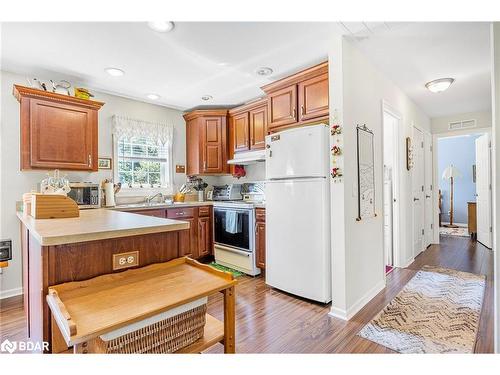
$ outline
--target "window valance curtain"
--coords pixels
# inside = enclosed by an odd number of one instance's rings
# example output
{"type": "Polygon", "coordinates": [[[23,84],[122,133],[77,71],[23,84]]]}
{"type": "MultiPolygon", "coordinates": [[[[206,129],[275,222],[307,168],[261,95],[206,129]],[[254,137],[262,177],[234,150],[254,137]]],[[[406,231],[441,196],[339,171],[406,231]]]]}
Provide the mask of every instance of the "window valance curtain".
{"type": "Polygon", "coordinates": [[[160,144],[169,148],[171,148],[173,140],[173,124],[166,122],[165,123],[144,121],[145,120],[132,119],[124,116],[114,115],[113,118],[113,134],[118,138],[123,136],[127,138],[136,137],[146,137],[155,140],[160,144]]]}

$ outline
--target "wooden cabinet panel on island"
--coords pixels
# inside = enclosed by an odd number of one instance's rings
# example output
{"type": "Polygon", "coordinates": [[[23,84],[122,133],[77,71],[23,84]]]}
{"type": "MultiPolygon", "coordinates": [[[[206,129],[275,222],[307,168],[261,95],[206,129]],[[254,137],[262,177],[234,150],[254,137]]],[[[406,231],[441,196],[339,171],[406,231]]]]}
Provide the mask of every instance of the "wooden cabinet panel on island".
{"type": "Polygon", "coordinates": [[[267,108],[268,112],[268,130],[271,132],[323,121],[328,123],[329,117],[329,92],[328,69],[328,61],[307,69],[262,87],[267,94],[268,102],[267,108]]]}
{"type": "Polygon", "coordinates": [[[227,110],[196,110],[183,115],[186,122],[186,162],[187,166],[186,171],[186,175],[209,175],[213,174],[217,175],[230,173],[227,163],[228,153],[227,130],[227,110]]]}
{"type": "Polygon", "coordinates": [[[40,169],[55,169],[93,171],[97,171],[98,147],[98,111],[104,103],[76,98],[17,85],[14,85],[13,94],[20,103],[21,151],[21,170],[40,169]]]}

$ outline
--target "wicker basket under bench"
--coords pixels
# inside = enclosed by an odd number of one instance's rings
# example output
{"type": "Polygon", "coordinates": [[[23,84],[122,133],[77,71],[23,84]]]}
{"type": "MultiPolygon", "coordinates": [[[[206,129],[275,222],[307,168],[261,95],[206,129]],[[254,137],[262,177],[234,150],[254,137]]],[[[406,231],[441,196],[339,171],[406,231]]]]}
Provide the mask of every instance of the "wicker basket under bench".
{"type": "Polygon", "coordinates": [[[73,353],[199,353],[220,341],[224,346],[224,352],[235,353],[235,301],[234,286],[237,282],[230,273],[220,271],[188,258],[179,258],[166,263],[156,264],[115,274],[104,275],[86,281],[66,283],[50,287],[47,299],[52,315],[52,353],[66,352],[73,345],[73,353]],[[224,323],[206,313],[207,296],[218,292],[224,293],[224,323]]]}

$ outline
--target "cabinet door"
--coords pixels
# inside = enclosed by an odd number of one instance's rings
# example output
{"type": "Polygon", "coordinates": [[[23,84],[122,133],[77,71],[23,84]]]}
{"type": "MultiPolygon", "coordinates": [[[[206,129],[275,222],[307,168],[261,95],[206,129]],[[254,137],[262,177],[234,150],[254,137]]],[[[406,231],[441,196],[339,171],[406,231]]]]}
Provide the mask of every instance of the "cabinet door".
{"type": "Polygon", "coordinates": [[[199,258],[211,254],[211,249],[210,242],[211,244],[210,227],[210,217],[198,217],[198,232],[197,236],[198,240],[198,252],[199,258]]]}
{"type": "Polygon", "coordinates": [[[256,266],[260,268],[265,268],[265,245],[266,241],[265,228],[265,222],[257,222],[256,225],[255,241],[256,253],[256,266]]]}
{"type": "Polygon", "coordinates": [[[329,112],[329,97],[328,74],[323,74],[299,83],[298,88],[298,97],[300,109],[299,121],[306,121],[317,118],[328,116],[329,112]]]}
{"type": "Polygon", "coordinates": [[[55,168],[75,170],[97,170],[97,114],[96,110],[30,98],[30,146],[31,150],[30,163],[32,168],[45,168],[50,169],[55,168]]]}
{"type": "Polygon", "coordinates": [[[297,112],[296,108],[297,104],[297,85],[292,85],[292,86],[281,89],[271,93],[268,96],[268,129],[271,130],[278,127],[291,124],[297,122],[297,112]]]}
{"type": "Polygon", "coordinates": [[[223,118],[219,117],[203,117],[202,120],[203,148],[203,167],[202,169],[204,173],[220,173],[224,172],[224,157],[225,153],[223,148],[225,144],[225,139],[223,139],[223,126],[225,129],[225,122],[223,125],[223,118]]]}
{"type": "Polygon", "coordinates": [[[238,114],[233,117],[233,136],[234,152],[245,151],[249,149],[249,116],[248,112],[243,112],[245,113],[238,114]]]}
{"type": "Polygon", "coordinates": [[[190,226],[190,230],[179,231],[179,256],[188,256],[192,258],[198,258],[197,243],[197,231],[196,220],[193,218],[184,218],[181,220],[189,222],[190,226]]]}
{"type": "Polygon", "coordinates": [[[199,123],[199,119],[193,119],[186,122],[186,173],[188,176],[200,174],[200,141],[198,125],[199,123]]]}
{"type": "Polygon", "coordinates": [[[267,106],[263,106],[252,110],[249,112],[250,144],[250,149],[263,149],[265,146],[265,137],[267,133],[267,106]]]}

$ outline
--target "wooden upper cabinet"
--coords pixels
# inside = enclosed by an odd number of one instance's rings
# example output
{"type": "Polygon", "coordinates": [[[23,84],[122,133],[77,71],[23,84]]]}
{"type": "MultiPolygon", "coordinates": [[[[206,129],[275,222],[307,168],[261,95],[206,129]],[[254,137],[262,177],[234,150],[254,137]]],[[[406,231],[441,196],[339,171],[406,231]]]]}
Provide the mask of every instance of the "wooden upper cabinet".
{"type": "Polygon", "coordinates": [[[291,85],[293,86],[286,87],[273,92],[268,95],[268,129],[271,130],[275,128],[295,123],[297,122],[297,89],[296,85],[291,85]]]}
{"type": "Polygon", "coordinates": [[[40,169],[55,169],[97,171],[98,147],[98,111],[104,103],[80,99],[64,95],[39,90],[18,85],[14,85],[13,93],[20,103],[21,155],[21,170],[40,169]]]}
{"type": "Polygon", "coordinates": [[[264,105],[249,111],[250,145],[250,149],[254,150],[257,149],[263,149],[265,146],[265,137],[267,134],[267,105],[264,105]]]}
{"type": "Polygon", "coordinates": [[[329,115],[329,94],[328,71],[328,63],[324,62],[293,75],[267,85],[261,88],[266,92],[268,100],[267,111],[268,123],[267,127],[269,132],[278,131],[284,128],[289,128],[322,121],[328,121],[329,115]]]}
{"type": "Polygon", "coordinates": [[[184,114],[186,122],[186,149],[187,175],[199,175],[222,174],[228,173],[227,159],[228,155],[227,130],[227,110],[198,110],[184,114]]]}
{"type": "Polygon", "coordinates": [[[328,74],[322,74],[322,75],[303,81],[298,84],[298,98],[300,111],[299,118],[300,121],[305,121],[316,118],[328,116],[329,112],[329,87],[328,74]]]}
{"type": "Polygon", "coordinates": [[[229,110],[230,118],[230,154],[231,158],[234,153],[251,150],[262,149],[265,145],[265,137],[267,134],[267,99],[260,99],[229,110]]]}
{"type": "Polygon", "coordinates": [[[232,119],[233,132],[234,152],[245,151],[249,150],[250,146],[249,135],[249,116],[248,112],[244,112],[233,116],[232,119]]]}

